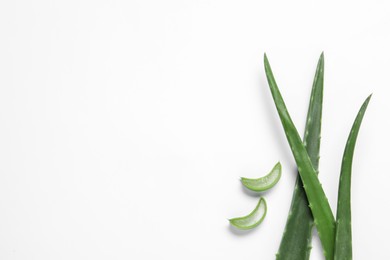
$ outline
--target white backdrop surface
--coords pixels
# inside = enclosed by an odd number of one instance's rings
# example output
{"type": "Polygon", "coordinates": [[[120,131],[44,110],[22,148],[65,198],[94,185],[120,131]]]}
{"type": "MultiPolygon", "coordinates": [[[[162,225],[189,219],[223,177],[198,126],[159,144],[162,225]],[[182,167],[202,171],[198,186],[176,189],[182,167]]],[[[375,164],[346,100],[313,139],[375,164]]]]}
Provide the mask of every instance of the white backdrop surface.
{"type": "MultiPolygon", "coordinates": [[[[353,119],[366,96],[373,93],[358,139],[353,167],[353,186],[352,195],[354,259],[390,259],[388,241],[390,212],[388,206],[390,175],[388,171],[389,140],[390,6],[388,1],[194,1],[185,0],[148,1],[34,1],[0,1],[0,260],[103,259],[241,259],[274,259],[286,220],[296,175],[294,163],[266,83],[262,62],[264,51],[268,55],[278,83],[297,128],[303,132],[311,85],[320,52],[325,51],[325,80],[320,178],[334,212],[336,208],[338,178],[342,153],[353,119]],[[242,233],[230,228],[226,219],[246,214],[254,208],[258,198],[244,191],[239,184],[239,176],[257,177],[267,173],[278,160],[283,164],[283,175],[278,185],[264,195],[268,203],[268,216],[258,229],[242,233]]],[[[322,259],[319,240],[315,237],[312,259],[322,259]]]]}

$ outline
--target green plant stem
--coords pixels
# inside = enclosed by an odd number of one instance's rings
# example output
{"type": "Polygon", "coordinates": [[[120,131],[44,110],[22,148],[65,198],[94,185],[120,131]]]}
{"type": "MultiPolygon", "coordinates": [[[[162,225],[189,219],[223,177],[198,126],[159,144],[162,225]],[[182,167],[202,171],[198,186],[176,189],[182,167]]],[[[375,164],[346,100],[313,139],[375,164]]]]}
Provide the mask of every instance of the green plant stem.
{"type": "Polygon", "coordinates": [[[336,260],[352,260],[352,238],[351,215],[351,184],[352,164],[355,146],[359,130],[367,107],[371,98],[371,94],[362,105],[356,117],[350,132],[345,148],[342,163],[339,183],[337,212],[336,223],[335,253],[334,258],[336,260]]]}
{"type": "Polygon", "coordinates": [[[333,259],[334,253],[335,225],[334,217],[329,204],[315,170],[311,162],[310,158],[291,118],[288,112],[275,80],[266,55],[264,55],[264,62],[267,78],[272,95],[288,141],[298,168],[299,173],[309,202],[309,206],[313,215],[315,224],[322,244],[324,256],[329,260],[333,259]]]}
{"type": "MultiPolygon", "coordinates": [[[[276,258],[278,260],[308,260],[310,257],[312,234],[312,229],[314,225],[312,214],[309,208],[307,199],[300,176],[298,173],[295,186],[292,200],[288,216],[283,235],[276,258]]],[[[324,56],[322,52],[318,62],[311,92],[309,108],[308,110],[304,135],[304,144],[313,166],[318,173],[320,143],[322,110],[324,71],[324,56]]]]}

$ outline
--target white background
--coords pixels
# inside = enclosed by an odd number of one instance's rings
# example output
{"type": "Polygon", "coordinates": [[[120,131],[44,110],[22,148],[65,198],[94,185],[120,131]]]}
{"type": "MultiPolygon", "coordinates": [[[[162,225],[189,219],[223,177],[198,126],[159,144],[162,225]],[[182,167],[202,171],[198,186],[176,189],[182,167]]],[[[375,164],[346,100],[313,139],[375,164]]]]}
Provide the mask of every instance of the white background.
{"type": "MultiPolygon", "coordinates": [[[[320,51],[325,51],[325,83],[320,177],[334,212],[336,208],[338,178],[342,153],[350,127],[361,104],[370,93],[374,93],[359,134],[353,167],[353,189],[352,194],[354,259],[390,259],[388,247],[389,221],[389,139],[390,7],[387,1],[191,1],[187,0],[147,1],[0,1],[0,260],[99,259],[274,259],[286,220],[296,174],[294,163],[266,83],[262,62],[263,53],[267,52],[278,83],[297,128],[303,132],[311,85],[320,51]],[[277,186],[264,195],[268,203],[268,216],[259,228],[243,233],[230,228],[226,219],[247,214],[255,207],[258,198],[244,191],[239,184],[239,176],[258,177],[268,172],[278,160],[283,164],[283,175],[277,186]]],[[[315,238],[312,259],[322,259],[319,240],[315,238]]]]}

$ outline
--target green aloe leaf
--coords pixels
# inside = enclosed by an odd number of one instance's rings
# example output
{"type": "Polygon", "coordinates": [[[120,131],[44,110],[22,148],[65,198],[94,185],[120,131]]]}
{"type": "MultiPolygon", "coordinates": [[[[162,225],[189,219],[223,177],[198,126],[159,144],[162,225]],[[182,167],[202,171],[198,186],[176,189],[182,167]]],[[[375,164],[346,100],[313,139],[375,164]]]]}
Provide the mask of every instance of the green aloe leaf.
{"type": "Polygon", "coordinates": [[[252,229],[256,227],[262,222],[266,215],[267,211],[267,206],[266,202],[264,198],[260,198],[258,203],[256,207],[251,213],[246,216],[235,218],[233,218],[229,220],[232,226],[233,226],[239,229],[246,230],[252,229]]]}
{"type": "Polygon", "coordinates": [[[282,167],[280,163],[278,162],[269,173],[265,176],[255,179],[246,178],[242,177],[241,181],[244,186],[250,190],[257,192],[260,192],[265,191],[271,188],[276,185],[279,180],[280,180],[282,167]]]}
{"type": "Polygon", "coordinates": [[[371,98],[371,94],[362,105],[356,117],[350,132],[345,148],[342,163],[339,183],[338,200],[336,223],[335,253],[334,258],[336,260],[348,260],[352,259],[352,238],[351,215],[351,184],[352,164],[355,146],[359,130],[367,107],[371,98]]]}
{"type": "MultiPolygon", "coordinates": [[[[313,219],[312,214],[309,208],[307,199],[300,176],[298,174],[291,204],[283,235],[276,258],[279,260],[308,260],[310,257],[311,242],[312,238],[313,219]]],[[[317,67],[312,87],[308,112],[307,115],[303,142],[314,168],[318,172],[319,157],[322,113],[323,90],[324,74],[324,55],[322,53],[318,61],[317,67]]]]}
{"type": "Polygon", "coordinates": [[[327,260],[333,259],[334,253],[335,225],[334,217],[329,204],[315,170],[304,145],[288,112],[275,80],[268,60],[266,55],[264,55],[264,60],[265,70],[270,89],[280,118],[288,141],[298,168],[299,173],[309,202],[309,206],[313,215],[315,224],[322,244],[324,255],[327,260]]]}

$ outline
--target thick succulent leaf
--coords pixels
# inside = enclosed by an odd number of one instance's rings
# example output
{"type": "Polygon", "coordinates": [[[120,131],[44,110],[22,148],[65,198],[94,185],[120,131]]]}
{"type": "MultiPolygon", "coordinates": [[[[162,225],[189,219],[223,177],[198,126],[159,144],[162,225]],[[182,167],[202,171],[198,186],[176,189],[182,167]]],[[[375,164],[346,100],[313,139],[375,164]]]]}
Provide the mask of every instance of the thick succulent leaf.
{"type": "MultiPolygon", "coordinates": [[[[308,260],[310,257],[313,224],[313,219],[312,214],[309,208],[307,199],[300,176],[298,174],[295,186],[292,200],[288,216],[283,235],[276,258],[278,260],[308,260]]],[[[318,61],[317,67],[311,91],[309,107],[307,115],[303,141],[314,168],[318,172],[319,157],[322,113],[323,90],[324,74],[324,55],[322,53],[318,61]]]]}
{"type": "Polygon", "coordinates": [[[328,260],[333,259],[334,253],[335,225],[334,217],[323,189],[306,149],[290,116],[275,80],[269,63],[266,55],[264,55],[264,62],[267,78],[272,95],[288,141],[294,157],[309,202],[309,206],[313,215],[315,224],[322,244],[324,255],[328,260]]]}
{"type": "Polygon", "coordinates": [[[334,260],[348,260],[352,259],[352,238],[351,215],[351,186],[352,164],[355,146],[359,130],[367,107],[371,98],[371,94],[362,105],[356,117],[350,132],[345,148],[342,163],[339,183],[337,212],[336,221],[336,228],[335,251],[334,260]]]}

